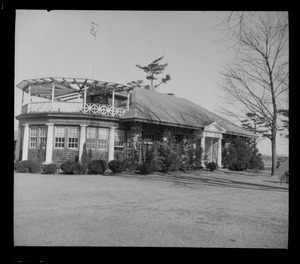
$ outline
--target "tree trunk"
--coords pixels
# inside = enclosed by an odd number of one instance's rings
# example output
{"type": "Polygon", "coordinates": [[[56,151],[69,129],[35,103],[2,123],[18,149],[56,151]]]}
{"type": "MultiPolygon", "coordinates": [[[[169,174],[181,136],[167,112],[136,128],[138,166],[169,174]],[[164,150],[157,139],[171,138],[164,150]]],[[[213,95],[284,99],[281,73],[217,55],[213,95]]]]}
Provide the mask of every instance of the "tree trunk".
{"type": "Polygon", "coordinates": [[[277,171],[276,166],[276,133],[274,138],[274,136],[272,136],[271,140],[272,156],[272,163],[271,176],[272,176],[276,175],[277,171]]]}

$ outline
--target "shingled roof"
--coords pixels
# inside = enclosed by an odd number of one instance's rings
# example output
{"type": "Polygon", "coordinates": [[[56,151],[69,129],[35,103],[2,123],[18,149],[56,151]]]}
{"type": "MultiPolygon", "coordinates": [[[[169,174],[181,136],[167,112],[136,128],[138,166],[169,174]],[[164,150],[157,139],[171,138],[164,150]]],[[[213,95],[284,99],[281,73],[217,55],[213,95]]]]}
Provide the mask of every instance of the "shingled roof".
{"type": "Polygon", "coordinates": [[[186,99],[145,89],[136,87],[132,92],[131,106],[129,111],[124,114],[121,118],[122,122],[135,121],[166,125],[180,127],[185,127],[195,129],[201,129],[215,122],[217,122],[226,132],[224,133],[239,135],[249,137],[256,137],[252,132],[248,131],[217,115],[194,103],[186,99]]]}

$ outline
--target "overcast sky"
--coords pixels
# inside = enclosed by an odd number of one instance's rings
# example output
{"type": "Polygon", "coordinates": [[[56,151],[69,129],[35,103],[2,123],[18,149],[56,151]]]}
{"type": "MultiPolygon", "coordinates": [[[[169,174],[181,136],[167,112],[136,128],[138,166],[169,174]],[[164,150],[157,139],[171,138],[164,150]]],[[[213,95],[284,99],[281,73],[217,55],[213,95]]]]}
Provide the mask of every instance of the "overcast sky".
{"type": "MultiPolygon", "coordinates": [[[[168,64],[164,74],[171,74],[171,80],[166,84],[162,84],[157,91],[164,93],[171,92],[178,96],[190,100],[215,113],[220,103],[218,84],[221,77],[219,73],[226,63],[233,55],[232,51],[218,41],[221,36],[214,26],[219,22],[218,18],[223,16],[225,12],[183,11],[69,11],[17,10],[16,14],[15,79],[15,85],[26,79],[46,77],[60,77],[91,78],[125,84],[131,81],[141,79],[146,81],[144,72],[134,65],[138,64],[143,66],[162,56],[165,56],[162,62],[168,64]],[[90,22],[99,24],[97,42],[90,32],[90,22]],[[95,45],[97,45],[95,76],[94,71],[95,45]]],[[[15,87],[15,116],[20,114],[22,91],[15,87]]],[[[260,153],[265,154],[271,154],[271,148],[269,140],[265,140],[259,145],[260,153]]],[[[277,152],[283,154],[287,153],[287,140],[279,140],[277,152]]],[[[15,130],[19,124],[15,119],[15,130]]]]}

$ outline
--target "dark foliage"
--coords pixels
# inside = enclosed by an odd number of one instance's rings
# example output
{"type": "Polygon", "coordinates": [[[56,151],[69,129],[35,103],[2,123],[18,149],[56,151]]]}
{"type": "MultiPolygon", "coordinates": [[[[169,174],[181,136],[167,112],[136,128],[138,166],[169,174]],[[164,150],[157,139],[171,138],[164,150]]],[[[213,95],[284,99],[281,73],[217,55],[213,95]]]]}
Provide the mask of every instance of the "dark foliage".
{"type": "Polygon", "coordinates": [[[53,163],[48,164],[44,165],[42,169],[43,169],[43,173],[46,174],[55,174],[57,171],[57,165],[53,163]]]}
{"type": "Polygon", "coordinates": [[[62,164],[60,168],[62,170],[64,174],[83,174],[83,169],[81,165],[77,162],[73,161],[66,161],[63,163],[62,164]]]}
{"type": "Polygon", "coordinates": [[[107,164],[106,161],[102,160],[93,160],[89,162],[88,167],[88,173],[91,174],[104,174],[104,172],[105,172],[107,168],[107,164]]]}
{"type": "Polygon", "coordinates": [[[113,173],[117,173],[116,172],[118,173],[123,171],[124,170],[123,166],[123,162],[122,162],[118,160],[112,160],[108,162],[108,167],[111,171],[112,170],[113,173]]]}
{"type": "Polygon", "coordinates": [[[211,171],[212,171],[216,170],[217,166],[218,165],[214,162],[210,162],[206,165],[206,169],[207,168],[211,171]]]}

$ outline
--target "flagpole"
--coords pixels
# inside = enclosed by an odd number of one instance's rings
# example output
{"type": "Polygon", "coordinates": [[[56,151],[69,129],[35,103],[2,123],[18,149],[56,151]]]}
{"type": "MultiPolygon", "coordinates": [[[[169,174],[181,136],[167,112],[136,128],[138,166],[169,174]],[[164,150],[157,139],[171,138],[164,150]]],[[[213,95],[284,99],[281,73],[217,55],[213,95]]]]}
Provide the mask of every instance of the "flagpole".
{"type": "Polygon", "coordinates": [[[97,51],[97,33],[95,36],[95,51],[94,62],[94,66],[93,79],[95,79],[96,65],[97,51]]]}
{"type": "Polygon", "coordinates": [[[95,37],[95,47],[94,62],[93,77],[94,80],[95,78],[96,67],[97,51],[97,38],[98,24],[97,24],[93,22],[91,22],[91,29],[90,33],[95,37]]]}

